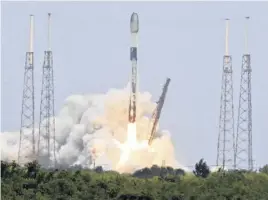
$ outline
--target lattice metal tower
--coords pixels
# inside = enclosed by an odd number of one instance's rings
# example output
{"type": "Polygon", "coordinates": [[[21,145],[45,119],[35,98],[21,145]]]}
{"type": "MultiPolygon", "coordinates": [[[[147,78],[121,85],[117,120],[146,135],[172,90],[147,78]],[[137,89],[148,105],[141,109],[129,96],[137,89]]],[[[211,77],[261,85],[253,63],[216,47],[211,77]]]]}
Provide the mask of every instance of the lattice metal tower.
{"type": "Polygon", "coordinates": [[[148,143],[150,146],[152,142],[155,137],[156,129],[156,127],[160,118],[162,109],[165,101],[166,96],[168,89],[169,84],[171,80],[170,78],[167,78],[165,83],[163,89],[162,93],[157,103],[157,106],[154,112],[153,113],[152,119],[153,123],[152,129],[150,131],[150,136],[148,142],[148,143]]]}
{"type": "Polygon", "coordinates": [[[39,163],[44,166],[56,166],[56,160],[55,149],[56,151],[55,142],[55,128],[54,105],[54,86],[53,63],[53,59],[50,42],[51,36],[51,29],[50,25],[51,19],[51,15],[49,12],[48,17],[48,49],[45,53],[43,67],[42,88],[41,92],[40,115],[39,130],[38,147],[38,151],[39,163]],[[42,141],[43,144],[40,143],[40,138],[41,134],[44,138],[44,141],[42,141]],[[44,151],[41,154],[40,151],[44,151]]]}
{"type": "MultiPolygon", "coordinates": [[[[251,92],[251,60],[249,52],[248,54],[247,28],[247,24],[246,22],[245,39],[245,52],[242,58],[241,77],[240,88],[239,105],[238,116],[237,127],[236,140],[235,163],[235,168],[246,168],[247,165],[248,170],[253,170],[252,144],[252,115],[251,92]]],[[[250,17],[246,17],[247,22],[250,17]]]]}
{"type": "Polygon", "coordinates": [[[224,169],[226,167],[228,168],[233,167],[234,157],[235,144],[234,123],[234,117],[233,94],[233,82],[232,57],[228,54],[229,24],[229,19],[226,19],[226,27],[225,50],[225,54],[223,58],[223,72],[222,77],[221,98],[220,113],[219,126],[219,130],[217,150],[217,158],[216,165],[224,169]]]}
{"type": "Polygon", "coordinates": [[[34,159],[36,154],[35,149],[35,133],[34,124],[35,118],[34,113],[35,109],[34,102],[34,63],[33,40],[34,16],[30,14],[30,43],[29,52],[26,52],[25,70],[24,75],[24,84],[22,101],[21,120],[20,136],[18,156],[18,162],[19,164],[23,164],[29,160],[30,160],[34,159]],[[26,155],[30,155],[28,158],[24,156],[26,155]],[[30,144],[27,142],[31,140],[30,144]],[[31,152],[31,154],[28,153],[31,152]]]}

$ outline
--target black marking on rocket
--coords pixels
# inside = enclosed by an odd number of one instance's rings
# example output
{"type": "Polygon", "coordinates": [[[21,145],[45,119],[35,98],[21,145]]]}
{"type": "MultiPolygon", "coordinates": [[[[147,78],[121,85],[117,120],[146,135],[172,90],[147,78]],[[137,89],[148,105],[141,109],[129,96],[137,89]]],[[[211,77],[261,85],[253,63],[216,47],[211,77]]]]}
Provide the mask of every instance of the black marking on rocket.
{"type": "Polygon", "coordinates": [[[136,60],[137,62],[137,48],[135,47],[131,47],[130,50],[130,58],[131,62],[132,60],[136,60]]]}

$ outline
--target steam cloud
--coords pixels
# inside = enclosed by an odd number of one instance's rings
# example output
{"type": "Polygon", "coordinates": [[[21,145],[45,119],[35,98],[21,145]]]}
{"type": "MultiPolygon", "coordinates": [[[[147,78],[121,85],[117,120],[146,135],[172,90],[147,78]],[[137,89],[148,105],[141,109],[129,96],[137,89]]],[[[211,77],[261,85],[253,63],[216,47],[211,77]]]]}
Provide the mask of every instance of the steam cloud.
{"type": "MultiPolygon", "coordinates": [[[[112,89],[105,94],[83,95],[73,95],[68,97],[59,113],[55,118],[55,126],[56,154],[57,162],[62,165],[69,166],[77,164],[87,167],[92,167],[94,158],[96,166],[102,166],[107,169],[115,170],[120,157],[120,149],[115,145],[114,138],[122,144],[126,140],[128,119],[129,90],[126,88],[121,90],[117,89],[112,89]]],[[[153,152],[146,149],[139,150],[131,153],[129,161],[124,168],[120,169],[120,172],[132,172],[139,168],[150,167],[155,164],[160,166],[164,159],[167,166],[180,167],[175,158],[174,148],[168,131],[163,131],[157,130],[157,135],[152,144],[153,152]]],[[[137,116],[137,141],[145,140],[149,138],[149,133],[153,123],[150,120],[152,113],[156,106],[152,101],[149,93],[145,92],[143,93],[138,93],[137,116]]],[[[10,161],[17,160],[19,144],[19,132],[5,132],[1,134],[1,147],[2,160],[10,161]]],[[[22,161],[27,162],[31,160],[31,130],[25,130],[26,135],[23,141],[22,161]]],[[[41,148],[40,155],[46,155],[45,147],[44,132],[41,132],[40,144],[41,148]]],[[[51,147],[53,147],[53,137],[51,137],[51,147]]],[[[43,164],[49,163],[44,159],[43,164]]],[[[36,127],[36,140],[38,131],[36,127]]],[[[55,157],[51,155],[51,160],[55,157]]]]}

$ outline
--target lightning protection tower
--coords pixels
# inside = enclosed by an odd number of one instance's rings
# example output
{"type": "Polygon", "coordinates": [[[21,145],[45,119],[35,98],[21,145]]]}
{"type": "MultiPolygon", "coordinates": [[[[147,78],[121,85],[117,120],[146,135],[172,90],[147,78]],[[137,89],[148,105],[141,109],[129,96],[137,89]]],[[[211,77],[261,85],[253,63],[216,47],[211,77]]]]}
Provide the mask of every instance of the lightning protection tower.
{"type": "Polygon", "coordinates": [[[237,128],[236,139],[235,162],[235,168],[246,168],[247,165],[248,170],[253,170],[252,146],[252,115],[251,92],[251,60],[249,52],[248,54],[247,27],[247,23],[250,17],[246,17],[245,40],[245,52],[242,58],[241,76],[240,89],[239,104],[238,117],[237,128]]]}
{"type": "Polygon", "coordinates": [[[45,53],[43,66],[42,87],[41,92],[40,115],[39,130],[38,147],[38,151],[39,163],[44,166],[56,166],[55,143],[55,128],[54,105],[54,87],[53,64],[53,60],[51,48],[50,44],[51,34],[51,29],[50,25],[51,19],[51,15],[49,12],[48,17],[48,49],[45,53]],[[40,145],[40,136],[43,136],[44,140],[40,145]],[[41,154],[40,151],[44,151],[41,154]]]}
{"type": "Polygon", "coordinates": [[[234,157],[234,149],[235,145],[234,144],[235,140],[234,135],[235,137],[234,130],[234,119],[233,96],[233,81],[232,58],[229,54],[228,51],[229,23],[229,19],[226,19],[226,27],[225,50],[225,54],[223,58],[223,71],[222,75],[221,98],[220,111],[219,126],[219,130],[217,150],[217,158],[216,165],[224,169],[224,168],[229,167],[233,167],[234,157]]]}
{"type": "Polygon", "coordinates": [[[34,119],[35,121],[34,114],[35,109],[34,102],[34,63],[33,40],[34,16],[30,14],[30,43],[29,52],[26,52],[25,70],[24,75],[24,84],[22,101],[21,118],[20,136],[18,156],[18,163],[21,164],[25,164],[21,161],[27,162],[27,159],[31,159],[35,158],[36,153],[35,150],[35,138],[34,119]],[[31,155],[27,158],[26,159],[25,155],[31,155]],[[21,158],[24,157],[24,159],[21,158]],[[28,153],[31,152],[30,154],[28,153]]]}

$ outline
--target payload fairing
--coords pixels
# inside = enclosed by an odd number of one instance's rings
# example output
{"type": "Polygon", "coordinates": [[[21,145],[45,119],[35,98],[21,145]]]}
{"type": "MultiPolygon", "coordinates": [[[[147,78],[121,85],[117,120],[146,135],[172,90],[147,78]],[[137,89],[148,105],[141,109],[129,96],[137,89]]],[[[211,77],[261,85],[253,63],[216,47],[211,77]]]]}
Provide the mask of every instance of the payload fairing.
{"type": "Polygon", "coordinates": [[[133,13],[131,16],[130,23],[131,39],[132,41],[130,49],[130,58],[132,65],[131,85],[131,91],[129,105],[129,123],[135,123],[136,121],[136,103],[137,83],[137,36],[139,29],[139,21],[137,13],[133,13]]]}

